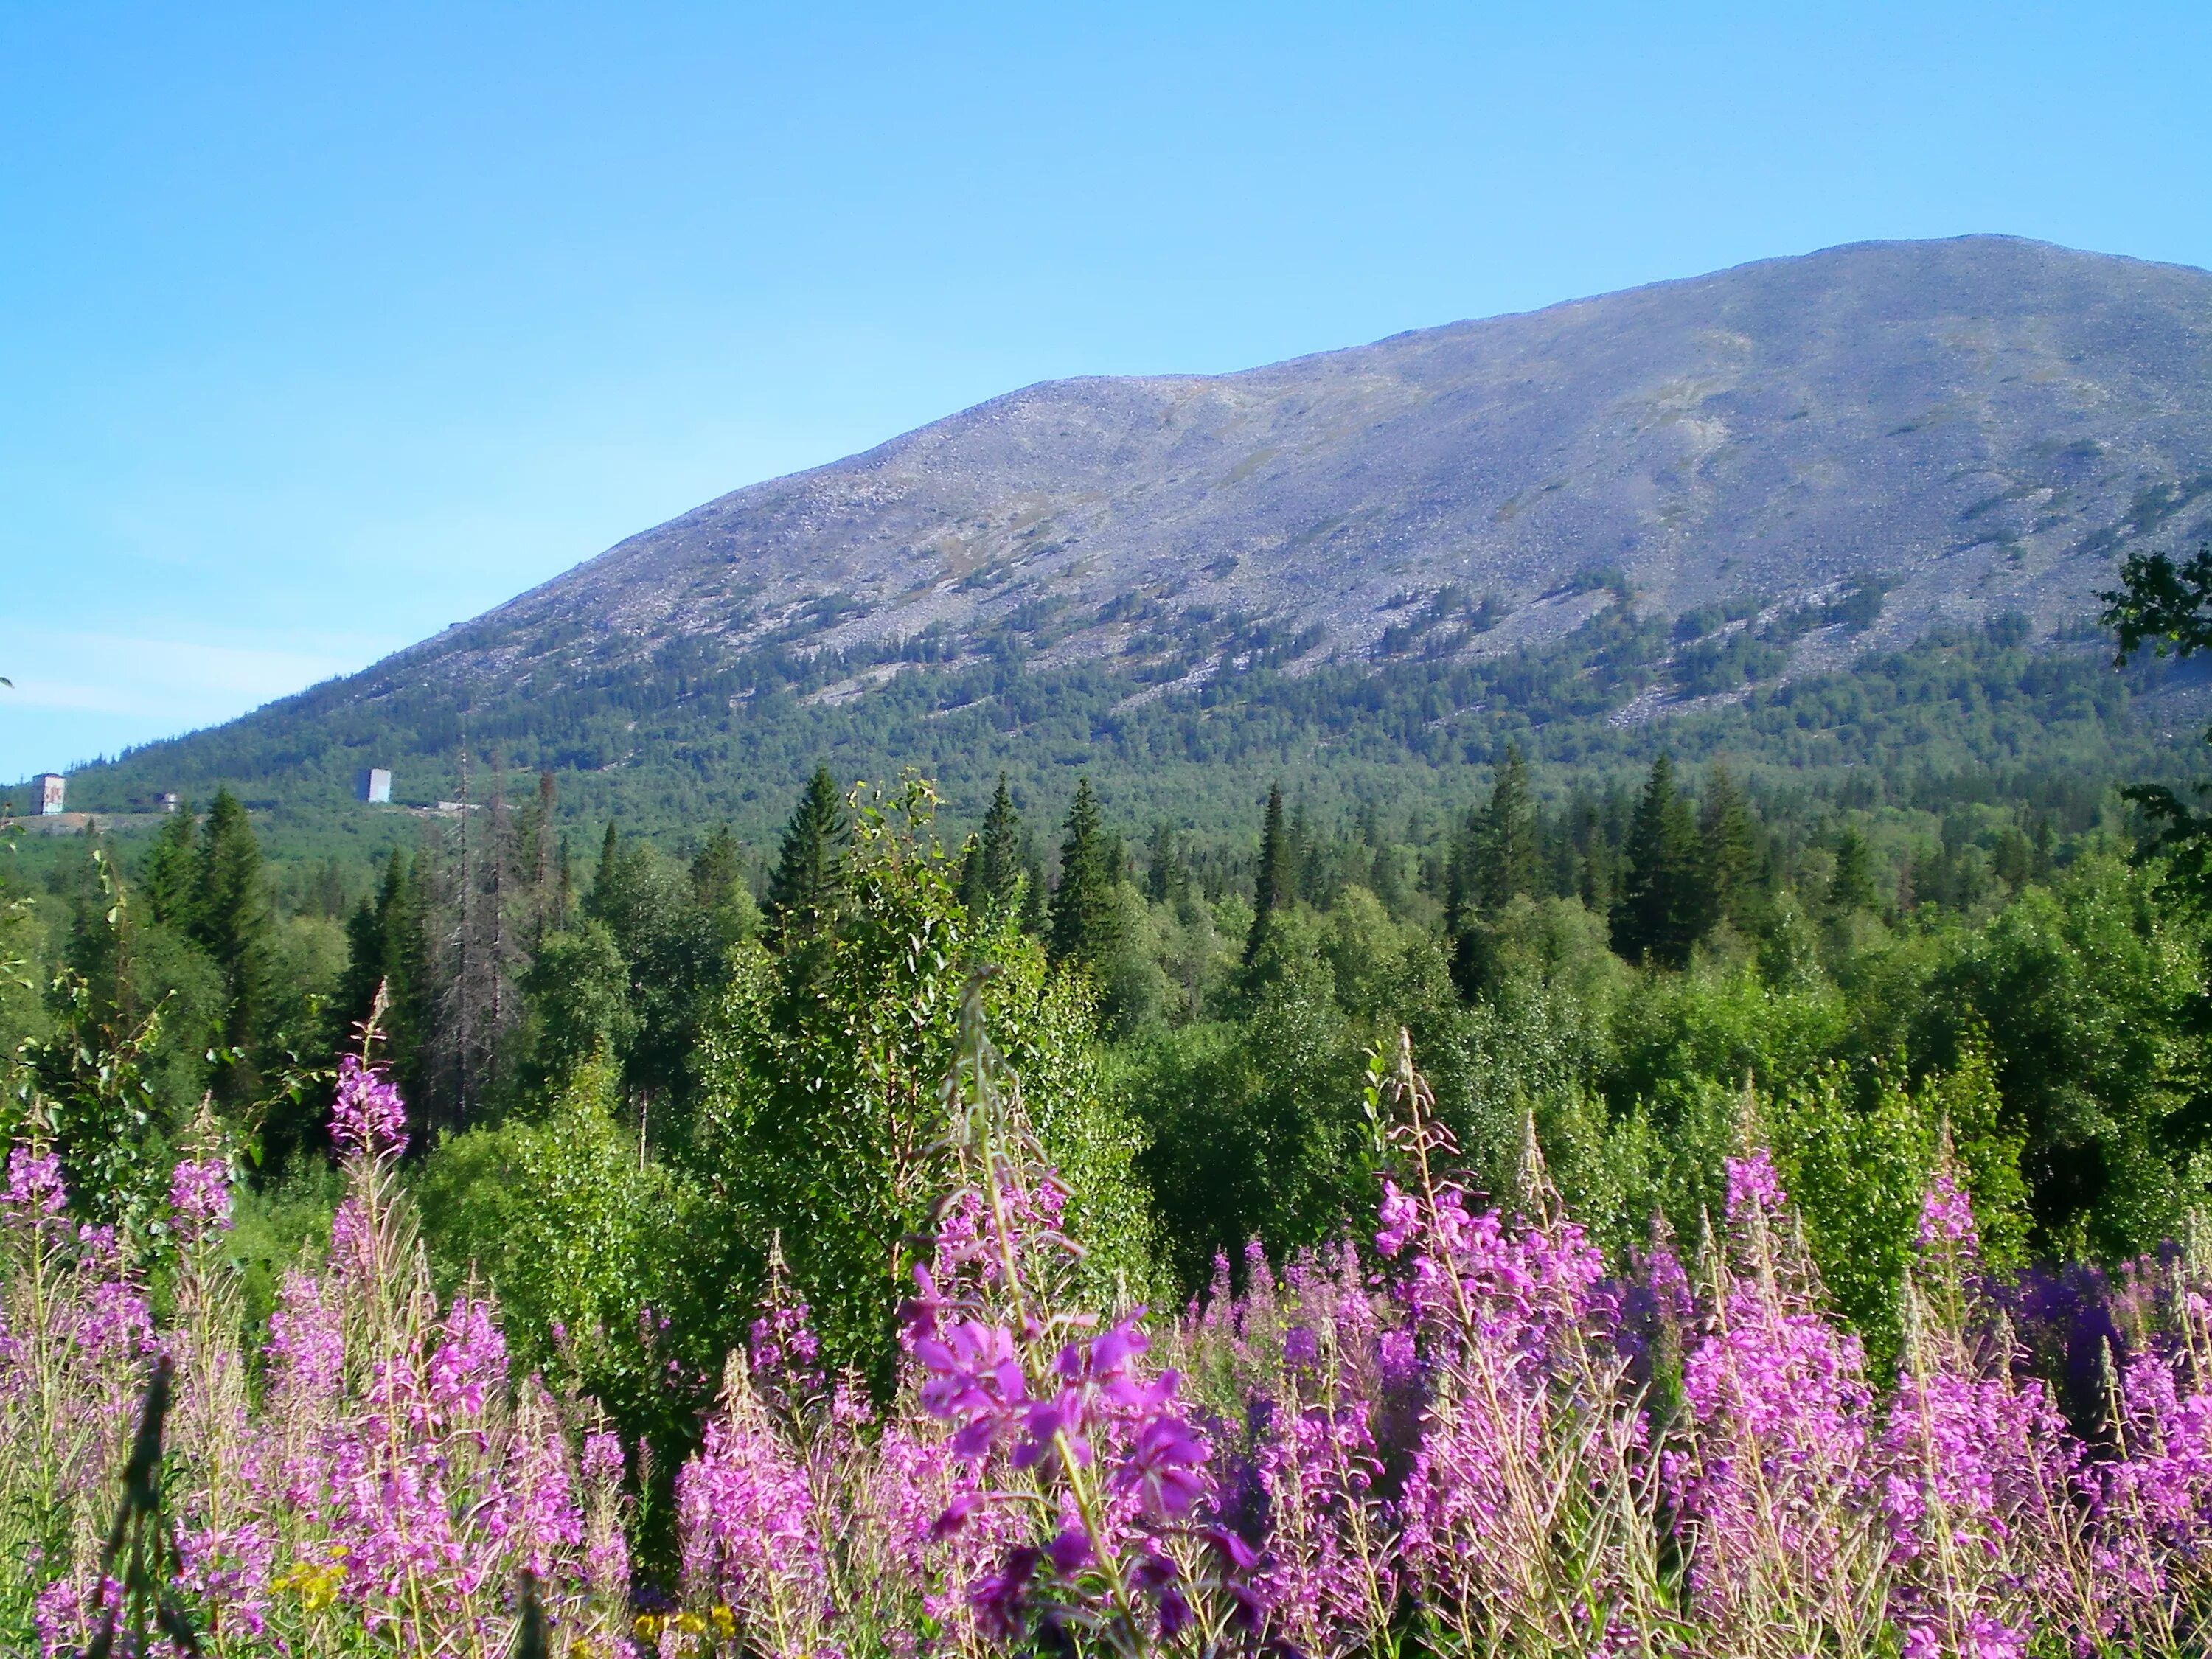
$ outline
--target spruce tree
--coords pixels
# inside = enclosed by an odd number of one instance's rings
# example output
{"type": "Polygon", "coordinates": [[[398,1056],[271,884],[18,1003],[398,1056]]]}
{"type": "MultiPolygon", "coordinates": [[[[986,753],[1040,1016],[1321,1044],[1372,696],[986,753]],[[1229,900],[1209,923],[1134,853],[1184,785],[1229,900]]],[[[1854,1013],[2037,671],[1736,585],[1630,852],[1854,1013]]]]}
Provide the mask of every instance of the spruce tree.
{"type": "Polygon", "coordinates": [[[357,1030],[368,1018],[380,987],[385,986],[391,971],[391,954],[388,949],[384,918],[392,910],[404,874],[402,856],[394,849],[389,859],[379,892],[362,896],[346,924],[348,963],[331,1006],[333,1047],[342,1051],[354,1049],[357,1030]]]}
{"type": "MultiPolygon", "coordinates": [[[[256,1034],[264,994],[265,953],[270,920],[261,854],[245,808],[226,788],[218,790],[203,829],[192,907],[192,933],[223,975],[225,989],[224,1043],[234,1049],[246,1050],[256,1034]]],[[[251,1063],[240,1062],[227,1073],[227,1093],[244,1099],[252,1085],[251,1063]]]]}
{"type": "Polygon", "coordinates": [[[824,930],[834,916],[842,890],[844,848],[850,832],[838,786],[826,765],[817,765],[789,820],[781,844],[778,864],[770,879],[768,909],[781,939],[791,941],[811,937],[824,930]]]}
{"type": "Polygon", "coordinates": [[[1608,915],[1613,908],[1615,889],[1615,861],[1611,849],[1602,842],[1595,842],[1583,852],[1577,873],[1577,893],[1586,909],[1597,917],[1608,915]]]}
{"type": "MultiPolygon", "coordinates": [[[[431,1048],[436,1018],[434,978],[418,868],[396,848],[387,858],[376,892],[358,902],[346,925],[349,959],[329,1010],[332,1048],[357,1053],[362,1025],[369,1018],[380,988],[386,996],[374,1057],[392,1068],[410,1103],[430,1100],[431,1048]]],[[[279,1164],[292,1152],[320,1143],[323,1133],[319,1107],[274,1115],[264,1129],[271,1158],[279,1164]]]]}
{"type": "Polygon", "coordinates": [[[1023,825],[1012,799],[1006,775],[1001,771],[994,797],[986,814],[980,834],[970,845],[962,871],[961,896],[965,907],[976,917],[995,916],[1012,906],[1023,875],[1023,825]]]}
{"type": "Polygon", "coordinates": [[[1472,884],[1474,904],[1485,916],[1496,914],[1514,895],[1535,893],[1540,878],[1540,856],[1534,803],[1523,757],[1516,745],[1509,745],[1477,830],[1472,884]]]}
{"type": "Polygon", "coordinates": [[[1023,863],[1024,877],[1019,924],[1020,931],[1031,938],[1044,939],[1049,925],[1045,870],[1033,842],[1024,835],[1023,863]]]}
{"type": "Polygon", "coordinates": [[[741,846],[730,825],[720,825],[690,861],[690,873],[696,902],[704,908],[714,909],[727,898],[730,889],[744,878],[744,858],[741,846]]]}
{"type": "Polygon", "coordinates": [[[114,1032],[144,1012],[131,985],[136,924],[129,894],[119,880],[118,867],[95,823],[88,825],[80,850],[81,857],[70,895],[71,919],[62,957],[87,982],[92,1024],[114,1032]]]}
{"type": "Polygon", "coordinates": [[[556,884],[556,786],[551,771],[540,770],[535,799],[525,815],[520,835],[517,873],[526,890],[524,921],[531,948],[534,951],[548,933],[558,927],[559,892],[556,884]]]}
{"type": "Polygon", "coordinates": [[[336,857],[326,858],[307,879],[301,906],[301,912],[335,921],[347,915],[344,873],[336,857]]]}
{"type": "Polygon", "coordinates": [[[1879,893],[1873,874],[1870,848],[1857,830],[1847,827],[1838,836],[1835,850],[1835,866],[1827,896],[1828,907],[1838,914],[1874,909],[1879,905],[1879,893]]]}
{"type": "Polygon", "coordinates": [[[1049,905],[1047,942],[1053,960],[1095,966],[1104,961],[1120,940],[1120,844],[1107,835],[1100,809],[1086,778],[1081,778],[1066,823],[1060,855],[1060,880],[1049,905]]]}
{"type": "Polygon", "coordinates": [[[604,835],[599,862],[594,872],[592,891],[604,895],[611,892],[618,878],[621,853],[617,826],[615,819],[610,818],[604,835]]]}
{"type": "Polygon", "coordinates": [[[1245,945],[1244,960],[1249,963],[1257,957],[1276,913],[1287,911],[1295,901],[1297,880],[1295,851],[1285,822],[1280,786],[1271,787],[1263,821],[1262,838],[1255,888],[1254,917],[1245,945]]]}
{"type": "Polygon", "coordinates": [[[571,845],[565,831],[560,837],[556,852],[552,901],[548,917],[549,930],[566,929],[575,907],[571,845]]]}
{"type": "Polygon", "coordinates": [[[1724,919],[1739,927],[1747,927],[1753,918],[1758,859],[1754,829],[1748,805],[1724,765],[1716,764],[1711,770],[1699,818],[1706,896],[1711,902],[1707,927],[1724,919]]]}
{"type": "Polygon", "coordinates": [[[188,803],[180,802],[178,810],[165,819],[148,854],[141,885],[153,921],[188,934],[192,931],[192,910],[198,883],[199,855],[196,842],[198,823],[188,803]]]}
{"type": "Polygon", "coordinates": [[[1631,960],[1681,968],[1703,930],[1706,911],[1699,841],[1687,802],[1675,790],[1671,760],[1663,753],[1655,763],[1630,823],[1626,850],[1627,865],[1613,921],[1614,949],[1631,960]]]}
{"type": "Polygon", "coordinates": [[[696,902],[712,921],[721,950],[726,951],[732,944],[758,933],[760,911],[745,878],[744,850],[732,830],[726,824],[720,827],[692,860],[689,870],[696,902]]]}
{"type": "Polygon", "coordinates": [[[1443,877],[1444,929],[1447,940],[1457,940],[1471,926],[1479,911],[1477,897],[1479,850],[1483,824],[1480,809],[1469,808],[1462,822],[1448,837],[1443,877]]]}
{"type": "Polygon", "coordinates": [[[517,931],[517,909],[526,909],[526,883],[520,877],[524,852],[506,796],[504,764],[495,751],[490,757],[490,785],[482,805],[471,811],[465,760],[462,784],[464,811],[459,826],[458,927],[450,936],[452,971],[444,1036],[451,1045],[455,1083],[450,1122],[456,1127],[465,1127],[475,1111],[500,1089],[502,1063],[511,1052],[509,1039],[523,1009],[516,979],[526,962],[522,934],[517,931]]]}
{"type": "Polygon", "coordinates": [[[1583,794],[1570,809],[1567,835],[1574,848],[1572,891],[1593,915],[1609,916],[1619,888],[1618,870],[1620,845],[1607,804],[1583,794]]]}
{"type": "Polygon", "coordinates": [[[1288,823],[1289,863],[1291,873],[1290,896],[1293,898],[1316,902],[1315,838],[1304,804],[1302,800],[1291,812],[1288,823]]]}
{"type": "Polygon", "coordinates": [[[1146,852],[1146,896],[1155,903],[1177,902],[1189,885],[1189,872],[1174,830],[1164,821],[1156,823],[1149,838],[1146,852]]]}

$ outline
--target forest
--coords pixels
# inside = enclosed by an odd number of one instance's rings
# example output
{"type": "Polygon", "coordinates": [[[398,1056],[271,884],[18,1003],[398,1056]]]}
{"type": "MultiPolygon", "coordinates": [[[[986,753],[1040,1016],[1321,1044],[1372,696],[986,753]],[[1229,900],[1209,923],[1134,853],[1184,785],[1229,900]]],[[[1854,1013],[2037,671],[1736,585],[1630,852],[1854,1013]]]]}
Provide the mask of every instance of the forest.
{"type": "Polygon", "coordinates": [[[1891,796],[1932,797],[1965,778],[2012,795],[2039,786],[2022,780],[2170,776],[2179,744],[2172,697],[2203,684],[2200,666],[2142,655],[2116,673],[2106,634],[2085,622],[2048,639],[2019,612],[1853,654],[1846,670],[1783,675],[1784,653],[1808,635],[1854,645],[1880,620],[1882,587],[1863,581],[1826,605],[1782,606],[1756,628],[1738,606],[1705,606],[1669,621],[1613,570],[1573,577],[1601,606],[1563,639],[1497,653],[1481,648],[1491,602],[1449,588],[1409,599],[1376,649],[1345,652],[1231,613],[1152,619],[1160,655],[1055,661],[1050,649],[1070,625],[1129,620],[1146,603],[1131,593],[1080,616],[1042,607],[976,641],[902,636],[860,653],[820,642],[834,607],[788,641],[739,652],[713,639],[558,641],[529,684],[484,684],[460,706],[439,686],[375,671],[313,688],[221,728],[140,748],[71,776],[71,801],[110,814],[169,790],[206,800],[229,787],[295,856],[336,857],[356,869],[412,836],[404,811],[363,812],[351,796],[359,768],[393,768],[397,800],[421,806],[498,793],[491,756],[524,779],[555,775],[564,827],[609,819],[672,848],[726,823],[762,853],[772,851],[795,784],[823,762],[842,778],[890,781],[911,765],[932,778],[967,825],[980,820],[1004,771],[1018,801],[1057,820],[1080,773],[1138,835],[1158,819],[1249,848],[1257,803],[1274,782],[1332,823],[1388,805],[1392,838],[1430,841],[1439,830],[1408,823],[1415,808],[1457,816],[1510,745],[1554,781],[1628,780],[1666,749],[1685,766],[1726,757],[1748,782],[1835,792],[1858,773],[1878,773],[1891,796]],[[862,698],[832,695],[837,685],[878,671],[892,674],[862,698]]]}
{"type": "MultiPolygon", "coordinates": [[[[1274,788],[1241,831],[1113,820],[1086,779],[1047,817],[1005,776],[977,822],[953,821],[928,777],[811,775],[771,846],[716,823],[640,833],[564,811],[550,770],[513,799],[503,775],[374,866],[265,859],[251,812],[226,788],[132,848],[96,834],[0,854],[0,1051],[9,1056],[7,1327],[12,1382],[9,1644],[70,1654],[104,1615],[198,1620],[222,1651],[495,1651],[526,1638],[580,1652],[1116,1650],[1894,1652],[2198,1650],[2212,1482],[2180,1467],[2212,1364],[2201,1213],[2212,1170],[2204,821],[2165,787],[2011,767],[1858,769],[1809,781],[1660,750],[1632,781],[1542,761],[1505,741],[1465,809],[1322,812],[1274,788]],[[177,1384],[182,1544],[142,1514],[100,1547],[121,1467],[148,1353],[177,1384]],[[285,1472],[253,1462],[264,1413],[285,1472]]],[[[2202,647],[2212,560],[2135,560],[2113,616],[2124,652],[2202,647]]]]}

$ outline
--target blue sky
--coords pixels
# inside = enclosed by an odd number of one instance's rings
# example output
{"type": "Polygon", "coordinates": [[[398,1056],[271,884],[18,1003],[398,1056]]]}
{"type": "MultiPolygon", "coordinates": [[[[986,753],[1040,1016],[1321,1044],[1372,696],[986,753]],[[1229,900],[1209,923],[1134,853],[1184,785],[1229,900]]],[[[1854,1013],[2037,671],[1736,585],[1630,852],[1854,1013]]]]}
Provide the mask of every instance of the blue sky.
{"type": "Polygon", "coordinates": [[[433,633],[726,489],[833,459],[1015,386],[1068,374],[1227,370],[1398,331],[1863,238],[2001,232],[2211,267],[2211,7],[2202,4],[1052,6],[132,5],[11,0],[0,13],[0,780],[220,719],[433,633]]]}

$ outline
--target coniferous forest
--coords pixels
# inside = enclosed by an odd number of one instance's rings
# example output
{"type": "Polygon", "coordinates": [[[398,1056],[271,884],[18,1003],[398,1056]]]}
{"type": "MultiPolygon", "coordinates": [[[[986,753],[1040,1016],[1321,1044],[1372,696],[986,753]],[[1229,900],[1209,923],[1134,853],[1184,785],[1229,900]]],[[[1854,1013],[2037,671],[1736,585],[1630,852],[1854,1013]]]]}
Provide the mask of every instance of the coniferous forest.
{"type": "MultiPolygon", "coordinates": [[[[807,778],[772,841],[715,822],[637,830],[564,811],[554,775],[488,776],[377,863],[267,856],[252,813],[225,789],[133,842],[94,834],[10,847],[0,898],[0,1045],[8,1068],[6,1645],[71,1654],[118,1620],[219,1652],[749,1651],[1851,1652],[2200,1651],[2212,1608],[2197,1561],[2212,1534],[2203,1212],[2212,1176],[2206,820],[2182,793],[2123,778],[1967,768],[1934,780],[1867,767],[1812,788],[1660,750],[1633,781],[1540,760],[1506,742],[1465,808],[1327,813],[1275,787],[1239,830],[1115,819],[1086,779],[1050,804],[1003,775],[979,816],[955,818],[921,773],[807,778]]],[[[2132,559],[2110,612],[2124,656],[2212,645],[2212,556],[2132,559]]]]}

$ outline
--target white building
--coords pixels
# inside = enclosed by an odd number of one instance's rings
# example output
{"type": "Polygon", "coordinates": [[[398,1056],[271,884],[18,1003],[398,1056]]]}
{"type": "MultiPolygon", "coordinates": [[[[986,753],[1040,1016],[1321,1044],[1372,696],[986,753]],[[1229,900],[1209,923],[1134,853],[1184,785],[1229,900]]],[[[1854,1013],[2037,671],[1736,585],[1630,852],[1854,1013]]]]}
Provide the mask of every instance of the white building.
{"type": "Polygon", "coordinates": [[[38,775],[31,780],[40,816],[54,816],[62,814],[65,811],[64,804],[66,781],[64,775],[48,773],[38,775]]]}
{"type": "Polygon", "coordinates": [[[389,804],[391,797],[392,774],[388,769],[369,768],[361,771],[358,781],[359,798],[368,804],[389,804]]]}

